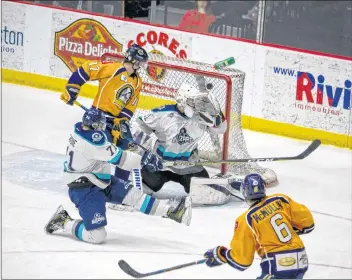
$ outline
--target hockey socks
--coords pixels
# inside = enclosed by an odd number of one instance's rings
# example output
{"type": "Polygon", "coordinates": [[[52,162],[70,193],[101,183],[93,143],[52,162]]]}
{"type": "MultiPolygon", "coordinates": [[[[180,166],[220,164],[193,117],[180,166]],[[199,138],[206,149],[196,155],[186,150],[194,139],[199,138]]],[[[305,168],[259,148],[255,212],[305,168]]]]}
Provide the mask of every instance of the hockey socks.
{"type": "Polygon", "coordinates": [[[69,232],[74,236],[78,238],[78,239],[89,243],[98,244],[102,243],[105,239],[107,234],[104,226],[96,229],[90,230],[91,231],[86,230],[85,226],[82,220],[70,220],[72,221],[67,221],[64,226],[64,231],[69,232]]]}

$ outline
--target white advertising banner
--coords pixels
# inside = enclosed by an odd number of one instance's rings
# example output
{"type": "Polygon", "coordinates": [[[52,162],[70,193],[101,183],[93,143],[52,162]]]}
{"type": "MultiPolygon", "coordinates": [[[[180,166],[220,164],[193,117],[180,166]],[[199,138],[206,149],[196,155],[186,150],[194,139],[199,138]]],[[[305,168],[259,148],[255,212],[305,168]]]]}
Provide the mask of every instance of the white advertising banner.
{"type": "Polygon", "coordinates": [[[2,67],[4,67],[23,71],[24,57],[25,48],[28,43],[30,39],[26,30],[26,15],[24,7],[21,5],[8,5],[2,3],[1,39],[2,67]]]}
{"type": "Polygon", "coordinates": [[[263,117],[266,119],[318,129],[343,134],[348,134],[351,122],[351,104],[352,66],[351,62],[329,58],[324,58],[317,56],[272,49],[267,49],[264,81],[263,102],[263,117]]]}

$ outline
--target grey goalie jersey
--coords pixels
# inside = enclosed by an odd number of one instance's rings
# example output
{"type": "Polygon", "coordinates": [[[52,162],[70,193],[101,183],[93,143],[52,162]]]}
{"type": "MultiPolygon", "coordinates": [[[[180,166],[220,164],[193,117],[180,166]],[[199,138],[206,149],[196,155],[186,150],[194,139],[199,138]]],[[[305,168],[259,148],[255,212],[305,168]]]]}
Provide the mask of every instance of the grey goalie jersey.
{"type": "MultiPolygon", "coordinates": [[[[175,104],[163,106],[153,110],[148,114],[137,119],[132,128],[134,138],[138,143],[143,145],[148,148],[153,152],[159,155],[162,159],[170,161],[198,161],[198,144],[204,133],[209,131],[217,134],[221,134],[225,133],[227,125],[225,120],[219,127],[209,127],[200,123],[196,117],[189,118],[179,111],[175,104]],[[150,135],[156,135],[157,140],[154,143],[150,135]]],[[[179,166],[167,168],[170,170],[181,175],[198,172],[202,170],[202,166],[194,166],[188,167],[179,166]]]]}

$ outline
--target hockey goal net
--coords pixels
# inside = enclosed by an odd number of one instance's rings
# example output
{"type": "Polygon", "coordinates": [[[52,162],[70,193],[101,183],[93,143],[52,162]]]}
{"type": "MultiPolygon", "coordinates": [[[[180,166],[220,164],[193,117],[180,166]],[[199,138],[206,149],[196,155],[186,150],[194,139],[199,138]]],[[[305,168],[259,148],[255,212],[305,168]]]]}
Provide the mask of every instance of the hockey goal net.
{"type": "MultiPolygon", "coordinates": [[[[228,67],[217,70],[210,64],[160,55],[150,53],[147,69],[140,69],[139,73],[143,81],[140,100],[139,107],[135,113],[133,119],[148,112],[147,107],[151,107],[156,108],[165,104],[175,103],[174,96],[177,90],[183,83],[187,83],[197,87],[201,92],[208,91],[216,96],[220,104],[228,123],[228,127],[227,132],[223,135],[211,135],[207,133],[203,136],[199,144],[199,152],[201,159],[210,160],[250,158],[242,130],[241,115],[245,74],[243,71],[228,67]],[[143,103],[149,105],[143,107],[143,103]]],[[[275,172],[269,169],[261,167],[258,163],[237,163],[235,164],[222,164],[217,166],[223,174],[229,173],[242,176],[253,172],[260,173],[268,184],[275,184],[277,180],[275,172]]],[[[101,61],[105,62],[123,60],[125,54],[122,53],[118,54],[104,54],[101,61]]]]}

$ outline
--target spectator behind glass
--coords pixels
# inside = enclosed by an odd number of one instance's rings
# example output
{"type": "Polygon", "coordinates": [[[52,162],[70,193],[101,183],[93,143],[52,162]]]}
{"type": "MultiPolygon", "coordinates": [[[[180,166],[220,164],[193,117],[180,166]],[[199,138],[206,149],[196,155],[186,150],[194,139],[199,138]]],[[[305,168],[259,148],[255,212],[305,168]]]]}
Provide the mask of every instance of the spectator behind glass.
{"type": "Polygon", "coordinates": [[[186,31],[192,31],[201,32],[205,33],[208,32],[209,25],[214,22],[215,22],[215,16],[213,15],[210,7],[211,5],[210,1],[200,1],[196,0],[196,6],[197,10],[193,9],[190,10],[186,12],[186,13],[182,18],[180,23],[178,27],[186,31]]]}

